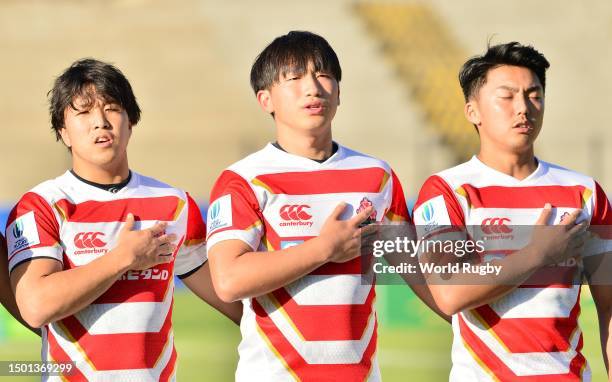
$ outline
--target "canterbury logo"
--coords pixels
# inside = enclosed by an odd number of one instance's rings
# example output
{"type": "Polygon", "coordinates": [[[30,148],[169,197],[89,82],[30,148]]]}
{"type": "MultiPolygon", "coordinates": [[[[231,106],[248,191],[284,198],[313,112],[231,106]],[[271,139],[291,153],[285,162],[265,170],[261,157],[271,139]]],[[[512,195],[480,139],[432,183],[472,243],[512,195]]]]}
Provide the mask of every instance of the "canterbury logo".
{"type": "Polygon", "coordinates": [[[487,218],[482,221],[481,226],[482,231],[486,234],[494,234],[509,233],[513,230],[505,224],[510,223],[511,220],[508,218],[501,218],[495,217],[493,218],[487,218]]]}
{"type": "Polygon", "coordinates": [[[104,233],[100,232],[81,232],[76,235],[74,239],[74,243],[76,247],[81,249],[92,248],[99,248],[103,247],[107,244],[100,239],[104,237],[104,233]]]}
{"type": "Polygon", "coordinates": [[[280,209],[279,214],[282,219],[288,221],[305,221],[310,219],[313,217],[306,211],[311,207],[307,205],[283,205],[280,209]]]}

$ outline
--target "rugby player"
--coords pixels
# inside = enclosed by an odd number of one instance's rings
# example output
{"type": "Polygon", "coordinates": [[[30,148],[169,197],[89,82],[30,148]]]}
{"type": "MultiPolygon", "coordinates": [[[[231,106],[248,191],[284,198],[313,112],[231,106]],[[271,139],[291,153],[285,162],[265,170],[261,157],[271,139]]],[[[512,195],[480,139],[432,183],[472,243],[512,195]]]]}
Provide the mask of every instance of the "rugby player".
{"type": "MultiPolygon", "coordinates": [[[[7,227],[9,271],[18,306],[26,322],[32,326],[42,328],[42,361],[74,362],[70,373],[60,376],[46,376],[42,379],[167,381],[175,378],[177,356],[173,340],[172,311],[175,274],[200,297],[236,322],[241,318],[241,305],[223,303],[214,292],[205,253],[205,225],[197,206],[189,194],[156,180],[131,171],[128,164],[127,146],[133,129],[140,119],[140,110],[128,80],[115,66],[93,59],[84,59],[75,62],[58,77],[49,93],[51,124],[56,135],[70,150],[73,168],[56,178],[42,183],[23,195],[10,214],[7,227]]],[[[163,155],[164,146],[155,149],[163,155]]]]}
{"type": "MultiPolygon", "coordinates": [[[[448,227],[455,227],[458,234],[473,237],[491,238],[500,245],[490,255],[509,254],[490,262],[507,267],[500,277],[461,285],[462,276],[446,283],[431,275],[427,278],[432,295],[441,311],[453,315],[453,333],[451,381],[590,381],[589,367],[582,353],[582,333],[578,323],[580,308],[580,282],[583,272],[591,273],[594,264],[601,266],[608,260],[601,257],[612,249],[612,239],[609,230],[601,230],[585,243],[587,226],[611,226],[612,216],[609,201],[599,184],[589,177],[544,161],[534,155],[534,143],[543,125],[547,59],[532,47],[512,42],[489,47],[485,54],[469,59],[460,70],[459,79],[465,98],[465,116],[476,128],[480,141],[480,151],[469,161],[431,176],[422,187],[414,210],[414,219],[421,236],[432,238],[450,235],[448,227]],[[518,246],[520,225],[535,225],[533,237],[527,246],[518,246]]],[[[600,320],[602,349],[607,367],[612,344],[609,333],[612,304],[612,288],[609,282],[589,283],[600,320]]]]}
{"type": "Polygon", "coordinates": [[[208,254],[214,286],[221,299],[228,302],[242,300],[244,309],[241,325],[242,338],[236,375],[238,381],[277,381],[292,380],[313,381],[336,380],[346,381],[381,380],[376,354],[377,322],[374,306],[375,291],[372,275],[362,278],[359,255],[361,233],[371,231],[359,225],[378,222],[407,224],[409,217],[401,186],[387,163],[343,146],[332,139],[332,122],[339,103],[341,68],[335,52],[324,38],[309,32],[293,31],[275,39],[259,55],[251,68],[251,85],[261,109],[273,117],[276,130],[276,141],[230,166],[221,174],[212,190],[208,215],[208,254]]]}

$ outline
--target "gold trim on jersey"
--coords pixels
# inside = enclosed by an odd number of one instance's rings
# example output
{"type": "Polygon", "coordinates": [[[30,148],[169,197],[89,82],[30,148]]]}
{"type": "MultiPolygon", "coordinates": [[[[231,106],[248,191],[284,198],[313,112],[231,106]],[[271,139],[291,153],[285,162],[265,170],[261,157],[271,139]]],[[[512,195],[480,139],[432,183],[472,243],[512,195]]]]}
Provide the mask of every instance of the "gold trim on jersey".
{"type": "Polygon", "coordinates": [[[512,353],[510,349],[507,346],[495,332],[486,321],[479,313],[477,313],[475,309],[473,309],[469,311],[471,315],[473,315],[483,326],[486,331],[503,347],[506,352],[511,353],[512,353]]]}
{"type": "Polygon", "coordinates": [[[266,247],[268,251],[274,251],[276,250],[271,243],[267,238],[266,236],[263,236],[261,240],[263,242],[266,247]]]}
{"type": "Polygon", "coordinates": [[[591,189],[585,188],[582,193],[582,203],[581,205],[583,209],[587,203],[590,199],[593,194],[593,192],[591,189]]]}
{"type": "Polygon", "coordinates": [[[385,187],[390,177],[389,173],[388,173],[385,171],[379,188],[378,193],[381,193],[385,187]]]}
{"type": "Polygon", "coordinates": [[[200,244],[206,241],[206,239],[205,238],[202,238],[198,239],[194,239],[186,240],[183,242],[183,246],[192,246],[200,244]]]}
{"type": "MultiPolygon", "coordinates": [[[[98,370],[93,363],[89,358],[87,354],[77,341],[72,335],[65,325],[60,321],[55,322],[57,329],[60,329],[63,333],[65,338],[67,338],[75,347],[79,353],[81,353],[83,359],[89,364],[93,371],[97,371],[98,370]]],[[[62,347],[61,346],[58,341],[58,346],[62,347]]]]}
{"type": "MultiPolygon", "coordinates": [[[[47,360],[48,360],[53,363],[58,363],[53,357],[50,353],[50,351],[47,351],[47,360]]],[[[59,377],[62,381],[69,382],[69,380],[62,374],[59,375],[59,377]]],[[[83,374],[77,367],[75,362],[73,362],[73,366],[83,374]]],[[[59,342],[58,345],[59,347],[59,342]]]]}
{"type": "Polygon", "coordinates": [[[472,209],[472,204],[469,199],[468,196],[467,191],[466,193],[465,189],[461,186],[456,189],[455,190],[456,193],[461,196],[465,199],[468,205],[468,208],[472,209]]]}
{"type": "Polygon", "coordinates": [[[274,194],[273,190],[267,185],[260,180],[256,178],[255,178],[250,182],[255,185],[263,188],[267,190],[269,193],[274,194]]]}
{"type": "Polygon", "coordinates": [[[263,224],[259,219],[252,224],[245,228],[244,231],[247,231],[255,228],[256,227],[263,225],[263,224]]]}
{"type": "MultiPolygon", "coordinates": [[[[166,342],[160,352],[152,368],[150,368],[156,370],[159,363],[166,350],[166,349],[171,341],[170,340],[171,335],[173,335],[173,331],[171,328],[168,332],[167,339],[166,337],[166,342]]],[[[168,361],[168,363],[171,357],[172,359],[172,354],[171,353],[168,361]]],[[[175,364],[176,366],[176,361],[175,364]]]]}
{"type": "Polygon", "coordinates": [[[295,380],[295,381],[300,382],[300,379],[295,372],[290,367],[282,356],[273,345],[263,331],[256,321],[256,328],[258,333],[262,338],[274,355],[278,358],[285,368],[295,380]]]}
{"type": "Polygon", "coordinates": [[[277,309],[285,318],[289,324],[298,335],[299,337],[302,341],[306,341],[306,340],[291,318],[283,307],[280,303],[272,293],[268,293],[265,297],[267,297],[277,309]]]}
{"type": "Polygon", "coordinates": [[[408,220],[404,217],[400,215],[396,214],[389,210],[385,215],[388,220],[392,222],[404,222],[408,220]]]}
{"type": "Polygon", "coordinates": [[[493,380],[497,382],[501,382],[501,381],[493,372],[482,360],[473,350],[467,342],[462,337],[462,341],[466,349],[474,359],[477,363],[486,373],[490,375],[493,380]]]}
{"type": "Polygon", "coordinates": [[[180,215],[186,203],[183,199],[179,198],[178,199],[177,205],[173,216],[172,221],[176,221],[180,215]]]}
{"type": "Polygon", "coordinates": [[[60,207],[58,203],[54,203],[53,206],[54,208],[58,213],[63,221],[67,221],[67,215],[65,211],[60,207]]]}

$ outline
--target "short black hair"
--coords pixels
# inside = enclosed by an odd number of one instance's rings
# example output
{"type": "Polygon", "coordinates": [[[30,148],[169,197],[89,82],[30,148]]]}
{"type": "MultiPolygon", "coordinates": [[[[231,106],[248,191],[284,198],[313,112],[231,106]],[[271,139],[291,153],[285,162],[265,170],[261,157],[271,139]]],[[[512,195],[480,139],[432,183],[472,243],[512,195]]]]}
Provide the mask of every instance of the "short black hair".
{"type": "Polygon", "coordinates": [[[66,108],[71,107],[75,109],[74,101],[76,97],[84,97],[90,106],[95,102],[94,96],[103,97],[106,101],[118,103],[126,112],[131,125],[136,125],[140,119],[141,112],[129,82],[120,70],[111,64],[90,58],[84,58],[76,61],[55,80],[53,87],[48,93],[49,101],[49,110],[51,118],[51,127],[54,131],[57,141],[61,139],[60,130],[65,127],[64,114],[66,108]]]}
{"type": "Polygon", "coordinates": [[[329,72],[339,83],[342,75],[338,57],[327,41],[319,35],[306,31],[291,31],[287,34],[276,38],[258,55],[251,69],[250,78],[251,86],[256,95],[258,91],[268,89],[282,77],[291,71],[299,75],[303,74],[307,71],[309,63],[313,63],[315,71],[329,72]]]}
{"type": "Polygon", "coordinates": [[[529,45],[525,46],[517,42],[511,42],[492,46],[489,45],[485,54],[481,56],[476,56],[469,59],[462,67],[459,73],[459,80],[464,96],[466,102],[477,94],[479,90],[486,82],[487,75],[488,71],[500,66],[505,65],[524,67],[530,69],[538,78],[544,91],[546,80],[546,70],[551,66],[544,55],[529,45]]]}

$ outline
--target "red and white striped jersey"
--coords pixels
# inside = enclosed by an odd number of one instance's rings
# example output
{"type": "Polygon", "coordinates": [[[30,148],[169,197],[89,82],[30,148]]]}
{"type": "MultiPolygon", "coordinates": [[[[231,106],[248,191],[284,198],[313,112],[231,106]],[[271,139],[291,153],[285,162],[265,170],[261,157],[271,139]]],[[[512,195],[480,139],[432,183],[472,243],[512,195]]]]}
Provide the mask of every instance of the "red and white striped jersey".
{"type": "MultiPolygon", "coordinates": [[[[263,149],[234,164],[222,173],[213,189],[208,214],[209,249],[222,240],[239,239],[258,251],[273,251],[297,245],[318,235],[325,220],[341,201],[350,204],[343,218],[349,218],[362,208],[373,205],[375,209],[371,216],[372,220],[402,223],[408,221],[409,216],[400,184],[388,165],[383,161],[340,147],[329,159],[322,163],[287,153],[269,144],[263,149]]],[[[372,279],[362,282],[360,262],[360,258],[344,263],[328,263],[296,281],[263,296],[243,300],[244,311],[241,323],[242,340],[239,346],[239,359],[236,375],[237,381],[283,381],[290,380],[313,381],[380,381],[380,374],[376,357],[377,320],[374,308],[375,289],[372,279]]],[[[267,272],[264,268],[252,272],[267,272]]]]}
{"type": "MultiPolygon", "coordinates": [[[[470,310],[465,310],[453,316],[453,334],[451,381],[587,381],[591,379],[589,366],[581,352],[583,344],[581,329],[578,324],[580,285],[572,279],[580,276],[583,262],[579,260],[566,262],[539,270],[540,276],[554,272],[562,272],[570,277],[566,279],[557,278],[551,284],[527,282],[495,302],[470,310]]],[[[612,225],[612,212],[609,201],[600,186],[590,178],[572,171],[541,161],[535,171],[525,179],[519,180],[488,167],[474,156],[470,161],[431,176],[422,187],[414,211],[414,220],[420,234],[442,235],[443,229],[436,234],[436,226],[466,227],[469,231],[473,226],[496,235],[511,234],[512,225],[534,225],[546,202],[552,204],[554,224],[558,224],[565,214],[581,208],[582,213],[578,220],[586,220],[592,225],[612,225]]],[[[612,237],[600,237],[585,256],[612,250],[612,237]]],[[[508,254],[521,248],[504,248],[508,254]]],[[[518,243],[509,240],[511,246],[518,243]]]]}
{"type": "MultiPolygon", "coordinates": [[[[165,381],[175,379],[176,353],[173,342],[172,317],[174,274],[183,275],[195,270],[205,262],[205,226],[198,207],[188,194],[158,181],[132,172],[131,181],[115,194],[83,182],[67,171],[61,176],[38,185],[22,197],[10,214],[6,231],[8,242],[9,270],[22,263],[41,258],[55,259],[62,263],[64,271],[82,266],[105,254],[117,245],[118,235],[129,212],[136,217],[136,229],[147,229],[159,221],[169,222],[166,232],[176,234],[178,248],[173,255],[175,261],[141,271],[128,271],[92,304],[75,314],[45,326],[42,332],[42,359],[46,361],[74,361],[78,372],[64,379],[78,381],[90,380],[103,381],[165,381]]],[[[60,377],[48,377],[53,381],[60,377]]]]}

